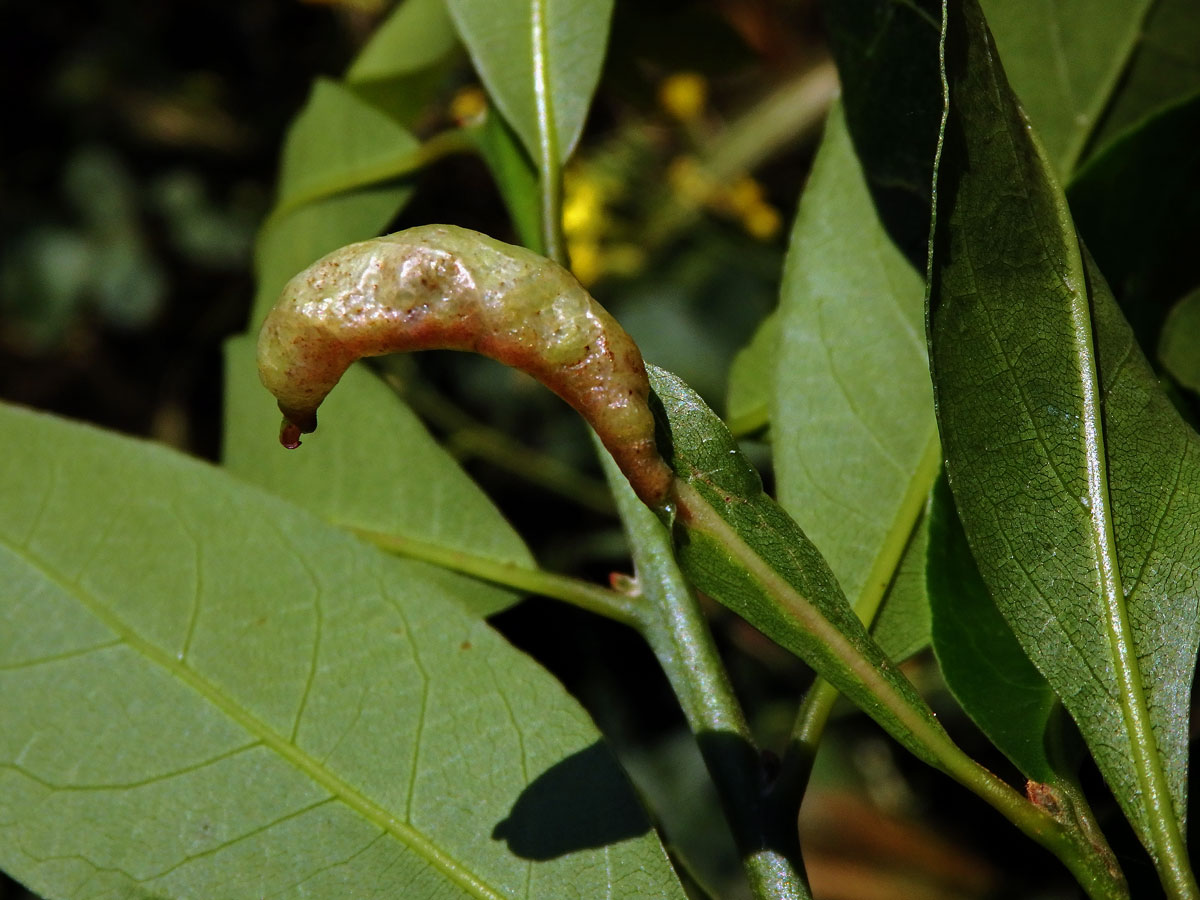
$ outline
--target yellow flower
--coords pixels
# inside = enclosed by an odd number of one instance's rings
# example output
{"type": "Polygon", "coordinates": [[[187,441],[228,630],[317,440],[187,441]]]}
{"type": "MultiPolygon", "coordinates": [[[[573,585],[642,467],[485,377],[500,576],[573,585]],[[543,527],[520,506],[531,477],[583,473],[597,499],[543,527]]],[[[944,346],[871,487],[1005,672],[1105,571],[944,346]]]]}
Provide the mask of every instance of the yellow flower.
{"type": "Polygon", "coordinates": [[[603,230],[604,220],[604,197],[599,185],[596,181],[581,174],[574,174],[564,179],[563,230],[569,237],[599,234],[603,230]]]}
{"type": "Polygon", "coordinates": [[[684,201],[700,206],[710,200],[716,188],[711,177],[696,158],[691,156],[680,156],[671,161],[667,170],[668,183],[674,192],[684,201]]]}
{"type": "Polygon", "coordinates": [[[761,201],[741,213],[742,225],[751,236],[761,240],[768,240],[776,235],[782,226],[782,219],[780,213],[771,205],[761,201]]]}
{"type": "Polygon", "coordinates": [[[764,205],[764,194],[761,184],[749,175],[742,175],[733,185],[728,188],[725,198],[730,211],[741,216],[745,216],[764,205]]]}
{"type": "Polygon", "coordinates": [[[604,272],[604,265],[601,250],[599,243],[593,240],[579,240],[577,241],[568,241],[568,251],[571,263],[571,271],[583,286],[592,285],[604,272]]]}
{"type": "Polygon", "coordinates": [[[477,123],[486,113],[488,106],[486,95],[478,86],[468,86],[459,90],[451,100],[449,107],[450,115],[460,127],[477,123]]]}
{"type": "Polygon", "coordinates": [[[693,122],[701,116],[707,103],[707,81],[702,75],[690,72],[681,72],[668,77],[659,85],[658,100],[663,109],[674,118],[684,123],[693,122]]]}

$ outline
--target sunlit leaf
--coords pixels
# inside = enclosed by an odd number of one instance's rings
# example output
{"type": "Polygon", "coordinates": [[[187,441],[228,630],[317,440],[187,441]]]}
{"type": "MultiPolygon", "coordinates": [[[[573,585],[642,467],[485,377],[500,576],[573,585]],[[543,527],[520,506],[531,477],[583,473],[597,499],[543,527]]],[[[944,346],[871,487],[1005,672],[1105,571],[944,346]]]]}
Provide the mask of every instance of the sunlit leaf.
{"type": "Polygon", "coordinates": [[[760,477],[740,451],[721,421],[686,384],[670,373],[650,365],[651,384],[669,423],[672,464],[678,476],[696,493],[695,502],[704,508],[681,512],[676,522],[678,556],[684,572],[698,587],[802,659],[922,759],[938,766],[927,744],[915,732],[944,734],[923,700],[872,639],[851,608],[823,557],[786,512],[763,492],[760,477]],[[730,544],[744,544],[743,553],[731,554],[730,544]],[[880,701],[883,696],[893,699],[890,708],[880,701]],[[853,665],[847,661],[851,656],[862,661],[853,665]]]}
{"type": "Polygon", "coordinates": [[[893,244],[879,222],[839,108],[832,113],[792,233],[777,315],[780,329],[771,416],[778,499],[822,553],[856,612],[870,622],[893,578],[941,464],[925,345],[922,278],[893,244]]]}
{"type": "Polygon", "coordinates": [[[160,448],[12,408],[1,408],[0,427],[11,440],[0,464],[0,570],[5,584],[0,613],[0,865],[45,897],[210,898],[313,897],[445,898],[684,897],[627,783],[582,710],[553,679],[463,608],[479,584],[427,565],[386,556],[286,503],[211,468],[160,448]]]}
{"type": "Polygon", "coordinates": [[[567,160],[580,136],[605,55],[613,0],[447,0],[447,5],[487,90],[521,139],[532,160],[542,160],[540,149],[548,140],[557,147],[558,162],[567,160]]]}
{"type": "Polygon", "coordinates": [[[420,143],[407,129],[339,83],[320,78],[315,84],[308,102],[289,129],[283,152],[274,216],[327,197],[376,184],[408,170],[420,143]]]}
{"type": "MultiPolygon", "coordinates": [[[[247,335],[226,344],[225,464],[234,474],[310,510],[336,525],[406,538],[496,561],[534,567],[534,561],[522,540],[487,497],[438,443],[390,388],[363,366],[351,367],[321,410],[321,428],[294,451],[287,451],[277,442],[280,414],[273,398],[257,379],[256,341],[247,335]]],[[[484,615],[494,612],[518,599],[511,591],[481,589],[471,606],[484,615]]]]}

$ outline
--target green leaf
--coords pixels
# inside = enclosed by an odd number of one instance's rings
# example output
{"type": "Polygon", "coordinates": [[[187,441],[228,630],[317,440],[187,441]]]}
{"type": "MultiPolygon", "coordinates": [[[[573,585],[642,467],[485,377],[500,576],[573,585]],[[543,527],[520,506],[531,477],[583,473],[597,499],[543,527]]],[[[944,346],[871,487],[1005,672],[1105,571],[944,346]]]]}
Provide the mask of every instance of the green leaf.
{"type": "Polygon", "coordinates": [[[726,419],[732,432],[737,435],[751,434],[768,427],[770,417],[769,408],[772,380],[777,364],[777,348],[779,337],[779,316],[773,312],[761,322],[748,344],[738,351],[730,368],[726,399],[727,414],[726,419]]]}
{"type": "Polygon", "coordinates": [[[1058,699],[1045,679],[1031,663],[989,593],[978,570],[957,513],[948,483],[943,477],[935,487],[931,508],[929,534],[928,596],[932,615],[933,647],[948,688],[975,723],[1026,777],[1044,783],[1058,779],[1046,753],[1045,734],[1058,699]]]}
{"type": "MultiPolygon", "coordinates": [[[[308,509],[335,525],[407,538],[500,562],[536,568],[525,544],[494,505],[429,434],[419,420],[385,384],[364,366],[352,366],[320,412],[322,427],[293,452],[284,450],[277,441],[279,412],[272,397],[258,381],[254,339],[239,336],[226,344],[225,466],[236,475],[308,509]]],[[[517,598],[507,591],[481,591],[473,608],[485,616],[509,605],[517,598]]]]}
{"type": "MultiPolygon", "coordinates": [[[[759,751],[693,591],[674,556],[671,534],[653,511],[638,499],[611,457],[595,439],[629,542],[640,593],[645,602],[640,631],[665,672],[706,764],[738,851],[753,896],[783,900],[812,900],[805,885],[795,816],[800,797],[779,791],[765,797],[761,786],[768,778],[759,751]]],[[[657,817],[678,827],[678,810],[662,810],[657,817]]],[[[694,852],[687,861],[702,870],[712,871],[694,852]]],[[[715,831],[719,839],[722,828],[709,825],[710,843],[715,831]]]]}
{"type": "Polygon", "coordinates": [[[1097,269],[1082,255],[1061,191],[1005,80],[980,11],[971,2],[953,11],[945,47],[949,105],[938,175],[938,201],[930,301],[934,378],[949,478],[979,569],[1023,647],[1071,712],[1114,793],[1173,888],[1194,889],[1181,837],[1186,795],[1188,697],[1200,634],[1197,612],[1200,582],[1200,441],[1180,419],[1161,390],[1097,269]]]}
{"type": "Polygon", "coordinates": [[[425,564],[388,557],[284,502],[170,451],[24,411],[0,407],[0,429],[12,438],[0,467],[0,571],[7,587],[0,604],[0,865],[47,897],[198,898],[325,897],[468,898],[587,897],[684,898],[682,890],[623,777],[585,714],[554,680],[462,607],[479,585],[425,564]]]}
{"type": "Polygon", "coordinates": [[[346,71],[345,80],[349,85],[358,86],[366,83],[398,79],[435,66],[452,53],[458,44],[456,32],[447,10],[445,0],[403,0],[377,29],[346,71]]]}
{"type": "Polygon", "coordinates": [[[1180,297],[1200,282],[1200,275],[1194,262],[1194,248],[1200,245],[1200,92],[1159,112],[1097,152],[1077,174],[1067,190],[1072,213],[1084,241],[1109,282],[1143,347],[1155,346],[1168,308],[1180,297]]]}
{"type": "Polygon", "coordinates": [[[900,663],[917,654],[931,644],[931,616],[926,584],[929,531],[928,504],[909,539],[906,549],[870,628],[871,634],[891,660],[900,663]]]}
{"type": "Polygon", "coordinates": [[[324,198],[374,184],[411,171],[421,144],[407,129],[344,86],[326,79],[317,79],[308,102],[291,126],[284,147],[274,217],[324,198]]]}
{"type": "Polygon", "coordinates": [[[809,664],[917,756],[936,766],[942,766],[929,747],[930,735],[945,736],[921,697],[872,640],[847,602],[823,557],[786,512],[763,492],[761,480],[719,418],[677,376],[648,365],[652,389],[661,403],[669,429],[669,457],[678,477],[694,494],[688,503],[680,501],[676,523],[677,552],[682,569],[698,587],[809,664]]]}
{"type": "Polygon", "coordinates": [[[1100,148],[1152,113],[1200,90],[1200,21],[1194,0],[1154,0],[1145,21],[1139,43],[1092,142],[1093,146],[1100,148]]]}
{"type": "Polygon", "coordinates": [[[447,0],[449,11],[487,90],[534,160],[544,160],[543,146],[553,146],[556,163],[568,159],[580,136],[605,56],[613,0],[447,0]]]}
{"type": "Polygon", "coordinates": [[[673,508],[663,512],[672,521],[679,565],[696,586],[812,666],[819,674],[919,758],[961,782],[1015,823],[1024,833],[1055,853],[1096,898],[1127,897],[1119,868],[1078,816],[1053,811],[1049,805],[1032,804],[967,756],[950,740],[925,702],[869,635],[843,596],[829,568],[792,519],[762,491],[761,481],[721,422],[679,378],[655,367],[647,366],[654,397],[661,405],[661,447],[666,448],[677,476],[672,489],[673,508]]]}
{"type": "Polygon", "coordinates": [[[274,303],[287,280],[327,253],[349,243],[377,236],[397,214],[411,196],[413,188],[405,183],[392,186],[376,187],[334,196],[299,207],[280,217],[273,217],[265,223],[258,236],[255,252],[256,291],[250,323],[255,331],[274,303]]]}
{"type": "Polygon", "coordinates": [[[1033,4],[1019,0],[981,0],[1013,89],[1037,130],[1047,154],[1062,179],[1072,174],[1092,133],[1110,101],[1141,36],[1144,21],[1153,4],[1152,0],[1130,0],[1116,5],[1105,0],[1075,0],[1069,3],[1033,4]]]}
{"type": "Polygon", "coordinates": [[[1170,374],[1181,384],[1193,392],[1200,393],[1200,288],[1183,297],[1174,307],[1165,322],[1158,348],[1158,358],[1170,374]]]}
{"type": "Polygon", "coordinates": [[[772,402],[772,438],[779,501],[821,551],[854,609],[863,620],[871,622],[901,560],[941,465],[924,336],[922,279],[891,241],[877,217],[839,107],[833,110],[792,230],[778,313],[780,333],[772,402]]]}
{"type": "Polygon", "coordinates": [[[347,70],[343,81],[349,89],[407,127],[415,128],[433,100],[443,93],[453,68],[460,55],[457,34],[447,12],[444,0],[403,0],[376,30],[347,70]]]}
{"type": "Polygon", "coordinates": [[[536,168],[520,144],[519,140],[503,117],[489,110],[480,126],[470,128],[468,133],[486,164],[500,192],[521,244],[542,254],[542,236],[539,229],[540,218],[538,181],[536,168]]]}

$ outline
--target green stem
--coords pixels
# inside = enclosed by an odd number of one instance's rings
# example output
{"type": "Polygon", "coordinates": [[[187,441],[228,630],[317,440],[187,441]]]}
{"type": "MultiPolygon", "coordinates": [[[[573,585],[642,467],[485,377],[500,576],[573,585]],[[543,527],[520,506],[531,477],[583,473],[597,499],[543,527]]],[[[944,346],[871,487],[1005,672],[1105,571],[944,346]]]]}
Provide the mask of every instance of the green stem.
{"type": "Polygon", "coordinates": [[[641,626],[638,599],[576,579],[512,563],[502,562],[408,537],[343,525],[351,532],[386,551],[430,563],[502,586],[564,601],[574,606],[636,628],[641,626]]]}
{"type": "Polygon", "coordinates": [[[469,457],[483,459],[529,482],[576,503],[589,510],[606,515],[613,514],[612,498],[603,483],[580,472],[556,458],[523,444],[502,431],[483,424],[455,405],[445,396],[423,388],[417,383],[400,382],[389,376],[388,381],[421,417],[446,433],[446,448],[460,458],[469,457]]]}
{"type": "Polygon", "coordinates": [[[548,0],[534,0],[531,4],[533,89],[538,129],[538,162],[540,197],[541,227],[544,255],[563,266],[567,266],[568,262],[562,226],[562,176],[557,127],[553,109],[553,98],[549,82],[549,50],[546,17],[548,0]]]}
{"type": "Polygon", "coordinates": [[[763,788],[767,781],[759,752],[697,599],[676,564],[669,534],[653,512],[639,501],[607,453],[599,448],[629,539],[644,602],[641,632],[658,659],[676,695],[711,776],[742,857],[744,870],[755,900],[808,900],[797,832],[798,796],[763,788]]]}
{"type": "Polygon", "coordinates": [[[677,477],[673,492],[680,521],[720,543],[747,573],[761,584],[795,620],[798,626],[820,639],[842,666],[818,673],[843,686],[857,685],[871,695],[896,721],[879,718],[880,723],[904,743],[920,745],[925,759],[976,794],[1016,825],[1022,832],[1055,854],[1094,900],[1117,900],[1128,896],[1118,874],[1111,871],[1086,837],[1036,806],[962,752],[940,726],[930,710],[905,696],[809,601],[759,557],[693,487],[677,477]]]}
{"type": "MultiPolygon", "coordinates": [[[[892,524],[861,591],[852,606],[859,619],[869,628],[876,616],[921,516],[941,467],[940,442],[935,432],[929,440],[894,517],[892,524]]],[[[800,779],[802,785],[806,783],[824,727],[840,693],[819,676],[801,703],[793,729],[788,753],[796,757],[785,761],[785,769],[791,777],[800,779]]]]}

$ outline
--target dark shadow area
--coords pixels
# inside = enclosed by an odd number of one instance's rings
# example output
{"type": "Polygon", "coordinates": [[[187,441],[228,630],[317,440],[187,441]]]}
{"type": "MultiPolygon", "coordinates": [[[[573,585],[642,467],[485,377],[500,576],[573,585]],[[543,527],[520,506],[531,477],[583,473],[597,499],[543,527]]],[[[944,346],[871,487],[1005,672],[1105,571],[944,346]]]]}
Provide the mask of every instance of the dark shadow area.
{"type": "Polygon", "coordinates": [[[879,216],[890,237],[919,272],[925,271],[930,215],[930,197],[934,160],[942,111],[942,95],[939,58],[941,12],[938,3],[922,0],[907,5],[883,0],[847,0],[823,5],[827,29],[841,79],[846,120],[879,216]]]}
{"type": "Polygon", "coordinates": [[[723,803],[736,840],[740,842],[739,851],[743,858],[765,849],[793,860],[801,859],[797,824],[800,790],[796,781],[790,777],[782,777],[780,757],[770,751],[761,752],[742,737],[728,732],[703,732],[697,736],[697,743],[710,771],[725,784],[733,788],[742,799],[737,809],[727,802],[723,803]]]}
{"type": "Polygon", "coordinates": [[[609,749],[603,743],[596,743],[554,765],[539,776],[519,795],[508,816],[493,828],[492,839],[505,841],[516,856],[533,860],[549,860],[580,850],[597,848],[642,835],[650,830],[650,825],[629,781],[609,749]]]}

